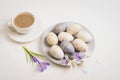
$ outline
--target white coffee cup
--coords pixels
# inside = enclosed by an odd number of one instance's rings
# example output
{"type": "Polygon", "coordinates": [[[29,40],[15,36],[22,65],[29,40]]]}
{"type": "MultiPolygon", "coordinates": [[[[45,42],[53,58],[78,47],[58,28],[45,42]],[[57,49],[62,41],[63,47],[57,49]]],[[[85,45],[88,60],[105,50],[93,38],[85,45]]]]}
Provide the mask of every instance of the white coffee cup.
{"type": "Polygon", "coordinates": [[[18,14],[14,17],[13,17],[12,21],[8,23],[10,29],[13,29],[19,33],[24,34],[26,34],[33,30],[33,29],[35,26],[35,15],[34,17],[33,13],[29,12],[22,12],[18,14]]]}

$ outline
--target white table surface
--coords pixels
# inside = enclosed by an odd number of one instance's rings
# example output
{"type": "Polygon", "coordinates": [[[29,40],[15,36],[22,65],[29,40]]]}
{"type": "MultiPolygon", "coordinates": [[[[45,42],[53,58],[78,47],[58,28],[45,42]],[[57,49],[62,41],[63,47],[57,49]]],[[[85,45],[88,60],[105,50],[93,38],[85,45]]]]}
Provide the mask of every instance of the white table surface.
{"type": "Polygon", "coordinates": [[[0,80],[120,80],[120,35],[119,37],[120,31],[120,1],[118,0],[0,0],[0,80]],[[85,25],[89,29],[91,30],[94,35],[96,43],[95,46],[96,46],[93,54],[90,59],[86,61],[83,65],[78,67],[74,69],[59,66],[51,62],[47,59],[47,61],[49,61],[51,65],[49,66],[47,70],[42,73],[38,72],[36,69],[35,65],[29,64],[26,63],[25,54],[22,48],[23,45],[33,50],[33,51],[40,52],[40,37],[35,40],[29,43],[25,43],[23,44],[17,43],[8,38],[7,34],[7,24],[16,13],[20,12],[22,11],[31,11],[35,12],[38,17],[40,23],[41,29],[40,35],[46,29],[52,25],[59,22],[67,21],[71,21],[78,22],[85,25]]]}

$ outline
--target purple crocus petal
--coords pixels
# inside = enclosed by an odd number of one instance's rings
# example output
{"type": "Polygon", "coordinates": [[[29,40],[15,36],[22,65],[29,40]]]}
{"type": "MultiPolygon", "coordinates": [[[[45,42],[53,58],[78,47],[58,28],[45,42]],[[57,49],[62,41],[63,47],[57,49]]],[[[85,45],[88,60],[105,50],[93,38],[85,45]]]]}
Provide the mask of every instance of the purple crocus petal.
{"type": "Polygon", "coordinates": [[[38,62],[39,62],[37,58],[33,56],[32,57],[32,58],[35,63],[38,62]]]}
{"type": "Polygon", "coordinates": [[[75,53],[77,54],[74,54],[74,58],[79,59],[81,59],[81,57],[79,53],[75,53]]]}
{"type": "Polygon", "coordinates": [[[79,55],[81,58],[82,60],[85,56],[86,51],[81,51],[80,50],[79,55]]]}
{"type": "Polygon", "coordinates": [[[66,55],[65,54],[64,59],[68,60],[70,58],[66,55]]]}
{"type": "Polygon", "coordinates": [[[40,66],[38,66],[40,72],[43,72],[45,70],[40,66]]]}
{"type": "Polygon", "coordinates": [[[63,60],[65,63],[66,64],[68,64],[69,60],[69,58],[66,54],[63,60]]]}
{"type": "Polygon", "coordinates": [[[46,62],[43,62],[40,64],[45,65],[41,67],[45,70],[47,67],[47,66],[51,65],[50,64],[46,62]]]}
{"type": "Polygon", "coordinates": [[[63,59],[62,58],[61,63],[69,66],[71,65],[69,58],[66,54],[63,59]]]}
{"type": "Polygon", "coordinates": [[[40,72],[44,72],[42,71],[46,70],[47,66],[51,65],[47,62],[40,62],[36,57],[32,56],[33,61],[36,63],[38,63],[38,67],[40,72]]]}
{"type": "Polygon", "coordinates": [[[44,62],[42,63],[46,66],[47,66],[51,65],[47,62],[44,62]]]}
{"type": "Polygon", "coordinates": [[[73,59],[75,59],[79,60],[84,58],[85,56],[85,52],[81,51],[79,52],[77,52],[73,54],[73,59]]]}
{"type": "Polygon", "coordinates": [[[46,67],[50,65],[50,64],[46,62],[39,62],[38,65],[40,72],[42,72],[48,68],[46,67]]]}

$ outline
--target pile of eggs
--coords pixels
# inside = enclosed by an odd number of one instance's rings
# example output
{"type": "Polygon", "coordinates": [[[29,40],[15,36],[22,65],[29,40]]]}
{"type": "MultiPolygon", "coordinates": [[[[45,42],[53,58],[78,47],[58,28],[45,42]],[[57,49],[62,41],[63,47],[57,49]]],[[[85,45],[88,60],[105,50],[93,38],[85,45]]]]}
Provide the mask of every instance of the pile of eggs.
{"type": "Polygon", "coordinates": [[[50,47],[49,51],[50,55],[51,55],[56,59],[63,59],[63,58],[65,54],[65,53],[69,55],[73,55],[75,52],[86,51],[88,50],[88,46],[87,43],[88,43],[92,40],[92,36],[88,33],[90,32],[88,32],[83,29],[82,29],[81,25],[80,25],[76,23],[69,24],[63,23],[58,23],[60,24],[56,24],[54,28],[52,30],[47,36],[46,40],[48,44],[50,47]]]}

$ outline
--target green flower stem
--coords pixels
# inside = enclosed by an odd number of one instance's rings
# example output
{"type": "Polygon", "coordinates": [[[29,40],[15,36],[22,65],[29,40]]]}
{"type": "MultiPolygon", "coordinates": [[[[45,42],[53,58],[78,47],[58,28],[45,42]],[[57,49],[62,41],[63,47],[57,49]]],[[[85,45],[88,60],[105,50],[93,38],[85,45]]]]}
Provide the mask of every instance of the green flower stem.
{"type": "Polygon", "coordinates": [[[40,57],[45,57],[45,56],[37,53],[30,50],[24,46],[23,47],[24,49],[29,55],[37,57],[42,56],[40,57]]]}
{"type": "Polygon", "coordinates": [[[39,58],[42,57],[46,57],[43,55],[41,55],[37,53],[30,50],[24,46],[23,47],[24,51],[25,49],[26,55],[26,61],[28,64],[28,54],[30,59],[30,60],[33,64],[33,61],[32,56],[39,58]]]}
{"type": "Polygon", "coordinates": [[[69,55],[68,56],[70,60],[73,60],[73,57],[69,55]]]}

